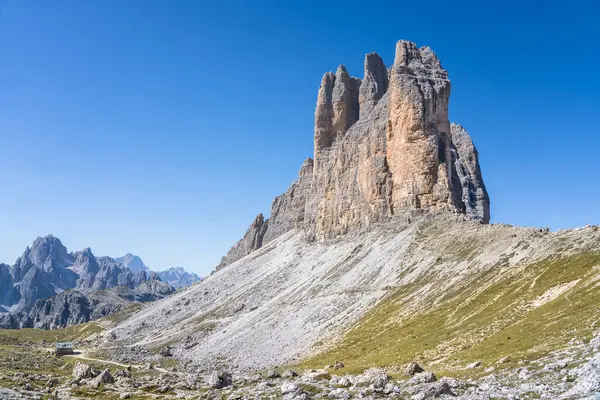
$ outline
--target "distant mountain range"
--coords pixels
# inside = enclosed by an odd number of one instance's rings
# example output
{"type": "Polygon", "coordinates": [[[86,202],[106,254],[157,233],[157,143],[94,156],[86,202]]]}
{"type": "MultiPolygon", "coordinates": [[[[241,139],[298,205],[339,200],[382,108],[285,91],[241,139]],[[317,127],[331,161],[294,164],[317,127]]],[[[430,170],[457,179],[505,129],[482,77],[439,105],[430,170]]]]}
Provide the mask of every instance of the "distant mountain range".
{"type": "MultiPolygon", "coordinates": [[[[186,287],[202,279],[197,274],[188,272],[182,267],[171,267],[171,268],[157,272],[158,275],[163,282],[167,282],[176,289],[186,287]]],[[[135,273],[142,271],[149,273],[152,271],[144,264],[143,260],[139,257],[128,252],[125,256],[115,258],[115,261],[121,264],[135,273]]]]}
{"type": "Polygon", "coordinates": [[[184,287],[201,279],[195,274],[191,274],[180,268],[173,268],[159,273],[150,271],[139,257],[131,254],[116,258],[106,257],[96,257],[89,247],[74,253],[69,252],[58,238],[49,235],[35,240],[16,261],[14,265],[0,264],[0,328],[38,327],[48,329],[79,323],[118,312],[133,302],[151,301],[162,298],[172,293],[178,288],[184,287]]]}
{"type": "Polygon", "coordinates": [[[130,253],[120,257],[115,258],[115,261],[121,264],[125,267],[136,273],[142,271],[150,272],[150,270],[144,263],[141,258],[137,256],[130,253]]]}
{"type": "Polygon", "coordinates": [[[184,268],[180,267],[172,267],[168,269],[158,272],[158,275],[163,282],[167,282],[176,289],[177,289],[189,286],[203,279],[196,274],[187,272],[184,268]]]}

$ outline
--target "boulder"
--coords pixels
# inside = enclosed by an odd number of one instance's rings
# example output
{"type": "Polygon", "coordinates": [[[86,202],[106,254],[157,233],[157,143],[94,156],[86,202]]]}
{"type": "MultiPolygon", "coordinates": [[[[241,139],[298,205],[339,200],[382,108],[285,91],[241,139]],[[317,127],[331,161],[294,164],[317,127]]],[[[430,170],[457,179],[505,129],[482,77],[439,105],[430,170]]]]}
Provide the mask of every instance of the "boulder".
{"type": "Polygon", "coordinates": [[[467,365],[465,368],[468,369],[473,369],[481,366],[482,364],[482,362],[481,361],[477,361],[467,365]]]}
{"type": "Polygon", "coordinates": [[[437,381],[437,379],[435,375],[431,372],[422,372],[415,374],[408,382],[407,380],[407,384],[412,385],[427,383],[431,383],[437,381]]]}
{"type": "Polygon", "coordinates": [[[94,388],[98,388],[102,384],[115,383],[114,379],[110,373],[109,369],[104,369],[99,375],[94,378],[89,382],[89,386],[94,388]]]}
{"type": "Polygon", "coordinates": [[[371,386],[371,385],[375,388],[384,388],[389,381],[389,377],[383,369],[379,368],[371,368],[366,370],[360,375],[355,378],[355,385],[358,386],[371,386]]]}
{"type": "Polygon", "coordinates": [[[298,373],[296,371],[292,370],[285,370],[282,375],[283,378],[288,378],[297,377],[298,375],[298,373]]]}
{"type": "Polygon", "coordinates": [[[269,370],[266,374],[266,378],[271,379],[273,379],[281,377],[281,375],[278,371],[274,370],[269,370]]]}
{"type": "Polygon", "coordinates": [[[164,357],[170,357],[173,355],[171,346],[165,346],[160,350],[159,354],[164,357]]]}
{"type": "Polygon", "coordinates": [[[295,393],[299,388],[297,384],[289,382],[284,382],[281,386],[281,388],[280,389],[282,394],[295,393]]]}
{"type": "Polygon", "coordinates": [[[424,372],[423,368],[419,366],[419,364],[415,362],[411,362],[406,366],[405,370],[404,375],[408,376],[412,376],[418,373],[424,372]]]}
{"type": "Polygon", "coordinates": [[[207,379],[207,384],[215,389],[220,389],[232,385],[232,376],[230,373],[222,371],[214,371],[207,379]]]}
{"type": "Polygon", "coordinates": [[[303,378],[305,378],[309,380],[319,381],[320,380],[327,380],[331,379],[331,376],[327,370],[323,369],[319,369],[317,370],[309,370],[303,373],[303,378]]]}
{"type": "Polygon", "coordinates": [[[78,381],[83,379],[87,379],[94,378],[98,373],[94,369],[94,368],[87,364],[80,362],[76,362],[76,363],[73,369],[72,375],[74,380],[78,381]]]}

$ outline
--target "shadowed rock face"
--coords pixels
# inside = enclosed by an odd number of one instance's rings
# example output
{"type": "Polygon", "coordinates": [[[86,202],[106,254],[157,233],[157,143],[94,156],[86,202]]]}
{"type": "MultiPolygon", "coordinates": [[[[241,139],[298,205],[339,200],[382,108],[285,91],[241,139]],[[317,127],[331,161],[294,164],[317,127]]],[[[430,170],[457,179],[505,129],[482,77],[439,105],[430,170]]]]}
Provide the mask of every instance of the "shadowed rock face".
{"type": "Polygon", "coordinates": [[[376,53],[370,53],[366,55],[364,63],[364,77],[359,90],[359,107],[361,116],[370,114],[377,103],[386,92],[387,92],[389,83],[388,74],[387,70],[382,58],[376,53]]]}
{"type": "Polygon", "coordinates": [[[217,270],[238,260],[249,254],[253,251],[261,247],[263,243],[263,239],[268,227],[268,220],[265,220],[262,214],[258,214],[254,221],[248,229],[241,240],[236,243],[222,259],[220,263],[217,267],[217,270]]]}
{"type": "Polygon", "coordinates": [[[323,77],[318,91],[315,115],[314,144],[314,160],[305,160],[298,178],[285,193],[277,197],[272,205],[270,218],[258,227],[255,221],[242,240],[236,244],[222,261],[219,268],[241,258],[253,250],[293,229],[301,229],[310,240],[330,239],[349,232],[363,229],[376,222],[383,222],[394,217],[407,218],[413,212],[448,212],[465,214],[468,218],[484,223],[490,220],[489,200],[481,174],[477,152],[468,134],[458,125],[451,125],[448,118],[448,107],[451,84],[435,53],[428,47],[419,48],[410,41],[399,41],[396,46],[395,60],[389,71],[377,53],[366,54],[363,80],[351,77],[344,66],[338,67],[336,73],[328,72],[323,77]]]}
{"type": "Polygon", "coordinates": [[[482,176],[478,158],[478,153],[469,135],[462,125],[451,123],[452,142],[454,146],[453,151],[453,160],[462,191],[462,200],[466,208],[466,214],[473,219],[485,222],[489,222],[490,216],[490,204],[489,197],[482,176]]]}

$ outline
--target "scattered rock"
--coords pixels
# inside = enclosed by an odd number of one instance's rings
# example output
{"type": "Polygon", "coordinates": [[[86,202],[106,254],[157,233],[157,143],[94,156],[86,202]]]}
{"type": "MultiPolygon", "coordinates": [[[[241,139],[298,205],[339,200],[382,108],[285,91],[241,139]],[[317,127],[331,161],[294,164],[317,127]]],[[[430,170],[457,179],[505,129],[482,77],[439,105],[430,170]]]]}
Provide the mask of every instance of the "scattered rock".
{"type": "Polygon", "coordinates": [[[288,378],[297,377],[298,375],[298,373],[296,371],[292,370],[285,370],[282,375],[283,378],[288,378]]]}
{"type": "Polygon", "coordinates": [[[114,379],[110,373],[109,369],[105,369],[96,377],[89,382],[89,386],[94,388],[98,388],[101,384],[114,383],[114,379]]]}
{"type": "Polygon", "coordinates": [[[437,381],[437,379],[435,375],[431,372],[421,372],[416,374],[406,383],[409,384],[413,384],[411,385],[426,383],[431,383],[437,381]]]}
{"type": "Polygon", "coordinates": [[[355,386],[366,386],[371,385],[375,388],[384,388],[388,382],[389,378],[387,374],[383,369],[379,368],[370,368],[372,369],[365,370],[362,375],[357,376],[355,379],[355,386]]]}
{"type": "Polygon", "coordinates": [[[288,382],[284,382],[281,386],[281,393],[284,394],[292,393],[296,392],[299,388],[295,383],[288,382]]]}
{"type": "Polygon", "coordinates": [[[48,388],[52,388],[60,384],[60,382],[58,378],[50,378],[46,383],[46,387],[48,388]]]}
{"type": "Polygon", "coordinates": [[[419,366],[419,364],[415,362],[410,362],[406,367],[404,375],[408,376],[412,376],[418,373],[424,372],[423,368],[419,366]]]}
{"type": "Polygon", "coordinates": [[[348,399],[352,396],[351,395],[348,391],[342,388],[338,388],[329,392],[327,396],[330,398],[341,399],[348,399]]]}
{"type": "Polygon", "coordinates": [[[327,380],[331,379],[331,376],[327,370],[323,369],[318,369],[320,370],[309,370],[304,373],[303,372],[303,377],[308,379],[311,380],[327,380]]]}
{"type": "Polygon", "coordinates": [[[454,396],[455,395],[452,391],[449,385],[445,382],[438,382],[432,384],[422,392],[426,396],[423,398],[439,397],[443,395],[450,395],[454,396]]]}
{"type": "Polygon", "coordinates": [[[162,348],[161,349],[159,353],[159,354],[164,357],[170,357],[173,355],[171,346],[166,346],[162,348]]]}
{"type": "Polygon", "coordinates": [[[500,364],[502,364],[507,363],[511,361],[511,358],[509,356],[505,356],[505,357],[500,358],[497,363],[500,364]]]}
{"type": "Polygon", "coordinates": [[[115,376],[117,378],[121,377],[126,378],[130,378],[131,376],[131,374],[130,369],[121,369],[116,371],[115,376]]]}
{"type": "Polygon", "coordinates": [[[94,370],[90,365],[80,362],[76,362],[76,363],[73,369],[72,375],[74,380],[79,381],[85,379],[93,378],[97,375],[97,371],[94,370]]]}
{"type": "Polygon", "coordinates": [[[232,383],[232,377],[230,373],[222,371],[223,372],[215,371],[207,378],[207,384],[216,389],[220,389],[224,387],[230,386],[232,383]]]}
{"type": "Polygon", "coordinates": [[[344,387],[349,387],[353,384],[352,383],[349,379],[345,377],[342,377],[337,381],[337,385],[344,387]]]}
{"type": "Polygon", "coordinates": [[[466,369],[473,369],[481,366],[482,364],[482,362],[480,361],[476,361],[476,362],[469,364],[466,367],[466,369]]]}
{"type": "Polygon", "coordinates": [[[342,361],[336,361],[333,366],[334,370],[338,370],[339,369],[344,368],[345,365],[344,364],[342,361]]]}
{"type": "Polygon", "coordinates": [[[132,395],[129,393],[121,393],[119,397],[119,399],[128,399],[132,398],[132,395]]]}
{"type": "Polygon", "coordinates": [[[168,385],[166,385],[159,387],[157,390],[158,393],[162,393],[163,394],[167,393],[173,389],[168,385]]]}
{"type": "Polygon", "coordinates": [[[281,375],[278,371],[274,370],[269,370],[266,374],[266,378],[271,379],[280,378],[281,376],[281,375]]]}

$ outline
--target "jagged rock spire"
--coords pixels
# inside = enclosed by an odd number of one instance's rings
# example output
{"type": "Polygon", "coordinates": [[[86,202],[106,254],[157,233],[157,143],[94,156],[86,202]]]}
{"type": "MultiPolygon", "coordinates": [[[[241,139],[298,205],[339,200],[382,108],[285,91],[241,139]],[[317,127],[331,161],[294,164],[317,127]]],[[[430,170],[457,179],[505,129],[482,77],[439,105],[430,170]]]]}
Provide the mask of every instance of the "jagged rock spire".
{"type": "Polygon", "coordinates": [[[315,160],[321,149],[331,146],[334,138],[333,131],[333,102],[332,102],[334,83],[336,78],[334,74],[330,72],[323,75],[318,93],[315,114],[314,142],[315,160]]]}
{"type": "Polygon", "coordinates": [[[453,159],[462,190],[462,199],[465,206],[465,212],[470,218],[481,221],[483,223],[489,223],[490,219],[490,200],[483,180],[479,162],[479,158],[477,150],[474,145],[471,138],[462,125],[451,123],[452,142],[454,146],[455,152],[453,155],[453,159]]]}
{"type": "MultiPolygon", "coordinates": [[[[335,73],[328,72],[322,78],[317,97],[314,137],[314,160],[304,162],[298,178],[287,191],[273,201],[263,243],[270,241],[293,229],[302,229],[310,239],[327,239],[364,228],[373,223],[404,215],[408,221],[412,213],[447,211],[466,214],[469,218],[485,223],[489,222],[489,200],[481,175],[476,151],[468,135],[448,120],[448,105],[451,85],[447,73],[430,47],[419,48],[412,41],[397,41],[394,63],[388,71],[382,59],[375,53],[367,54],[364,61],[364,80],[353,78],[342,64],[335,73]]],[[[258,242],[250,240],[259,231],[254,223],[242,240],[232,248],[224,260],[238,259],[253,249],[258,242]]]]}
{"type": "Polygon", "coordinates": [[[387,91],[389,82],[387,69],[381,57],[376,53],[370,53],[365,56],[364,65],[364,77],[359,89],[359,105],[360,115],[369,115],[379,100],[387,91]]]}
{"type": "Polygon", "coordinates": [[[390,170],[393,177],[392,200],[394,209],[411,208],[448,208],[452,210],[460,210],[459,195],[452,193],[451,176],[452,178],[450,126],[448,119],[448,103],[450,92],[450,82],[445,71],[434,60],[434,56],[429,48],[418,49],[414,43],[406,41],[398,41],[396,48],[396,56],[390,72],[389,103],[389,117],[387,125],[387,158],[390,170]]]}

